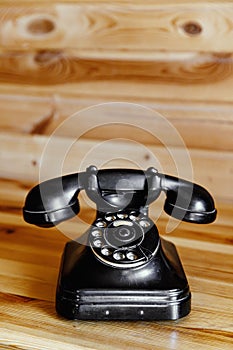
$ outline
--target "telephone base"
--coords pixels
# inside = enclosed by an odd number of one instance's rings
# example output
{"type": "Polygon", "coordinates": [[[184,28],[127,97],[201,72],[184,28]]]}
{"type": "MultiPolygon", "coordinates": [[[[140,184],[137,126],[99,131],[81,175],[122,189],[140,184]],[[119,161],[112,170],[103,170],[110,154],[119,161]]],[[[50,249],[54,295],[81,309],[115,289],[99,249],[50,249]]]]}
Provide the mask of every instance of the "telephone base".
{"type": "Polygon", "coordinates": [[[187,315],[190,311],[191,298],[190,294],[187,290],[179,291],[149,291],[145,290],[131,291],[127,290],[123,291],[119,290],[115,291],[107,290],[80,290],[75,293],[69,298],[59,295],[56,304],[57,312],[65,318],[77,320],[176,320],[187,315]]]}
{"type": "Polygon", "coordinates": [[[143,266],[127,269],[113,268],[106,265],[96,259],[90,247],[78,243],[74,241],[67,243],[63,256],[57,289],[56,302],[56,311],[62,316],[69,319],[92,320],[175,320],[185,316],[190,312],[191,306],[191,295],[187,281],[179,258],[174,244],[161,239],[161,244],[155,256],[148,263],[143,266]]]}

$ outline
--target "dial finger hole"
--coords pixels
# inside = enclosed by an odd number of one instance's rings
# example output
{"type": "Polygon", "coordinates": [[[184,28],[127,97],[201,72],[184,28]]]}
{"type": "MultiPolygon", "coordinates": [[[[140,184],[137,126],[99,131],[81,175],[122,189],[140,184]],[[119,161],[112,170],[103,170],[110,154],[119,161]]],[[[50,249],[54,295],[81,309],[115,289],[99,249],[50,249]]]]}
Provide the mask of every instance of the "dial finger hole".
{"type": "Polygon", "coordinates": [[[138,258],[136,254],[135,253],[131,251],[132,252],[128,252],[126,255],[127,259],[131,260],[132,261],[136,260],[138,258]]]}
{"type": "Polygon", "coordinates": [[[102,221],[98,221],[98,223],[97,221],[95,225],[98,227],[103,228],[107,226],[106,222],[102,221]]]}
{"type": "Polygon", "coordinates": [[[113,258],[118,261],[121,260],[122,260],[126,257],[125,256],[122,252],[116,252],[113,254],[113,258]]]}
{"type": "Polygon", "coordinates": [[[112,254],[112,250],[111,249],[107,247],[103,247],[101,250],[101,253],[105,256],[110,256],[112,254]]]}
{"type": "Polygon", "coordinates": [[[102,245],[102,241],[99,239],[95,239],[93,243],[96,248],[100,248],[102,245]]]}
{"type": "Polygon", "coordinates": [[[119,219],[126,219],[128,216],[128,214],[124,213],[118,213],[117,216],[119,219]]]}
{"type": "Polygon", "coordinates": [[[95,237],[101,237],[102,235],[102,231],[100,230],[93,230],[91,233],[92,236],[95,237]]]}
{"type": "Polygon", "coordinates": [[[114,215],[108,215],[104,217],[106,218],[105,219],[110,222],[111,221],[115,220],[116,218],[116,216],[114,215]]]}

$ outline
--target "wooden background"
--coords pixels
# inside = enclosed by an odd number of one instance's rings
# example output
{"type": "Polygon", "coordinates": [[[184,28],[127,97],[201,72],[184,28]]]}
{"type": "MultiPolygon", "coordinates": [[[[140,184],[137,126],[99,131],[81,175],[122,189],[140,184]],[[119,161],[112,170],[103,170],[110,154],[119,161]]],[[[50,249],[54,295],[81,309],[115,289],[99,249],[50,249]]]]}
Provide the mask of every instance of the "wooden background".
{"type": "MultiPolygon", "coordinates": [[[[7,349],[232,349],[233,312],[232,241],[233,193],[232,189],[233,155],[233,3],[229,1],[147,0],[119,1],[44,1],[20,0],[16,1],[0,1],[0,237],[0,323],[0,349],[7,349]],[[54,296],[61,253],[68,238],[57,229],[48,231],[32,227],[22,221],[21,211],[26,193],[38,180],[43,151],[52,132],[74,113],[88,107],[105,102],[126,102],[140,104],[162,114],[179,132],[189,150],[193,166],[193,179],[209,189],[215,198],[219,217],[213,225],[199,226],[183,223],[169,234],[165,234],[168,218],[163,212],[158,221],[159,230],[177,245],[193,294],[193,310],[188,317],[176,322],[108,322],[68,322],[57,317],[54,310],[54,296]]],[[[88,130],[74,146],[64,165],[66,172],[77,171],[87,153],[91,164],[104,162],[104,155],[123,156],[113,164],[120,166],[131,166],[132,160],[147,168],[155,156],[165,172],[172,174],[175,168],[171,166],[169,155],[159,140],[143,130],[143,127],[159,130],[167,139],[167,143],[181,161],[183,152],[177,139],[172,137],[158,120],[149,122],[143,113],[129,116],[137,124],[142,124],[142,129],[133,126],[109,125],[115,121],[114,112],[101,115],[107,126],[91,129],[88,119],[83,118],[80,126],[88,130]],[[99,153],[93,152],[102,141],[107,141],[99,153]],[[116,142],[119,137],[125,140],[116,142]]],[[[75,142],[78,130],[65,123],[63,128],[57,132],[53,150],[47,161],[53,167],[60,158],[68,144],[75,142]]],[[[83,197],[80,218],[64,224],[63,229],[73,237],[84,230],[93,217],[93,209],[83,197]]],[[[162,205],[162,198],[153,208],[150,215],[155,218],[162,205]]],[[[127,107],[119,111],[121,120],[128,119],[127,107]]],[[[186,171],[184,163],[182,173],[186,171]]]]}

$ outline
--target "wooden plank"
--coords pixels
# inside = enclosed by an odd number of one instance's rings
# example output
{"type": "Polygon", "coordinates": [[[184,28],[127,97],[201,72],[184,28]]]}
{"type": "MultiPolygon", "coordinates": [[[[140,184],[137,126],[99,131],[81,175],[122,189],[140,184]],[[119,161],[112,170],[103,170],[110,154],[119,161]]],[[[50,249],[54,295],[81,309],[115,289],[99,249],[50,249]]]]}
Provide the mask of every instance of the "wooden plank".
{"type": "MultiPolygon", "coordinates": [[[[90,127],[88,118],[80,116],[81,120],[82,128],[86,129],[85,138],[97,140],[104,140],[120,137],[138,142],[145,145],[160,145],[159,141],[155,136],[163,131],[164,137],[170,145],[179,146],[179,141],[171,137],[171,133],[163,125],[165,118],[176,128],[188,148],[197,148],[215,150],[222,150],[233,151],[233,145],[232,135],[233,131],[233,110],[232,106],[227,104],[223,105],[219,104],[210,105],[206,104],[160,102],[148,103],[145,100],[143,104],[145,108],[135,106],[130,108],[128,104],[123,105],[119,108],[113,104],[112,111],[109,107],[101,109],[101,126],[96,128],[90,127]],[[147,108],[151,109],[151,118],[148,117],[149,113],[147,108]],[[162,118],[158,118],[156,113],[160,114],[162,118]],[[141,128],[134,126],[141,124],[141,128]],[[145,130],[145,125],[148,130],[145,130]]],[[[49,98],[36,98],[20,95],[0,95],[0,106],[1,110],[0,125],[0,131],[9,132],[51,135],[59,126],[63,125],[59,132],[59,136],[76,137],[78,131],[70,125],[69,119],[74,113],[99,104],[102,100],[86,99],[66,99],[56,96],[49,98]]],[[[97,122],[99,117],[95,117],[97,122]]]]}
{"type": "MultiPolygon", "coordinates": [[[[64,98],[83,99],[97,100],[102,102],[111,101],[122,101],[142,103],[159,101],[172,101],[181,103],[193,101],[195,103],[232,103],[232,77],[230,71],[225,71],[226,75],[230,74],[228,78],[224,79],[220,79],[216,82],[209,83],[207,78],[206,83],[200,84],[180,83],[176,83],[171,80],[169,82],[151,81],[147,79],[140,79],[133,81],[130,78],[129,81],[122,79],[111,80],[105,79],[82,81],[75,83],[67,83],[55,85],[40,85],[34,80],[35,84],[21,84],[18,79],[17,83],[8,81],[0,84],[0,94],[19,95],[38,96],[42,97],[60,96],[64,98]]],[[[61,66],[58,70],[60,73],[61,66]]],[[[39,75],[38,82],[39,84],[39,75]]]]}
{"type": "Polygon", "coordinates": [[[0,43],[4,48],[12,49],[47,48],[58,48],[71,47],[81,49],[83,53],[92,55],[97,51],[110,51],[115,58],[117,52],[125,50],[133,52],[143,52],[144,56],[148,52],[153,55],[154,50],[168,50],[179,51],[190,50],[197,51],[232,52],[232,33],[231,28],[233,7],[231,3],[219,3],[214,6],[210,3],[186,4],[182,6],[150,3],[146,6],[142,4],[129,4],[123,7],[119,4],[105,4],[101,7],[99,3],[93,2],[89,4],[82,3],[41,5],[33,6],[12,6],[8,8],[2,7],[0,12],[1,24],[1,34],[0,43]]]}
{"type": "MultiPolygon", "coordinates": [[[[199,309],[194,309],[193,316],[187,319],[177,322],[174,329],[174,323],[166,322],[141,322],[137,323],[123,322],[106,322],[103,329],[103,322],[87,322],[83,321],[75,322],[64,320],[56,316],[52,304],[48,302],[33,300],[7,295],[1,295],[1,300],[3,300],[3,306],[2,310],[4,319],[1,323],[1,332],[4,344],[11,349],[16,345],[27,350],[32,349],[42,349],[55,348],[59,350],[98,349],[103,349],[107,342],[109,350],[122,349],[128,349],[145,350],[154,348],[155,344],[162,350],[170,349],[172,344],[189,349],[210,350],[223,347],[227,350],[232,348],[231,331],[229,326],[231,313],[229,308],[223,315],[219,308],[220,317],[214,320],[215,313],[207,312],[206,307],[199,309]],[[15,316],[17,312],[18,317],[16,322],[15,316]],[[196,330],[194,335],[192,328],[196,330]],[[36,320],[33,315],[37,315],[36,320]]],[[[217,298],[215,307],[222,304],[221,298],[217,298]]],[[[215,300],[207,299],[206,302],[212,304],[215,300]]],[[[199,298],[203,297],[202,293],[199,298]]]]}
{"type": "Polygon", "coordinates": [[[98,108],[91,110],[89,117],[96,112],[96,121],[100,120],[101,127],[90,127],[89,122],[88,113],[84,114],[83,110],[91,106],[98,105],[98,101],[73,100],[58,98],[56,100],[56,118],[54,118],[46,126],[43,133],[48,135],[60,127],[56,132],[61,136],[76,137],[78,131],[70,124],[69,119],[74,113],[81,112],[77,118],[87,132],[85,132],[85,138],[97,140],[104,140],[117,138],[119,137],[132,140],[145,145],[157,145],[161,144],[156,135],[162,134],[169,144],[175,146],[179,146],[180,141],[171,136],[170,130],[164,127],[164,118],[176,128],[188,148],[195,148],[215,150],[222,150],[233,151],[233,109],[231,105],[215,105],[188,103],[172,103],[168,101],[161,103],[149,103],[145,101],[142,105],[145,109],[141,107],[137,108],[137,104],[133,107],[129,108],[128,104],[122,105],[118,107],[113,103],[112,108],[106,107],[101,107],[101,117],[98,108]],[[141,128],[136,126],[141,125],[141,128]],[[151,113],[147,110],[150,109],[151,113]]]}
{"type": "Polygon", "coordinates": [[[29,5],[6,8],[2,5],[2,38],[5,49],[2,51],[1,60],[0,92],[18,94],[22,93],[30,95],[50,96],[55,94],[78,98],[95,98],[100,101],[112,100],[145,101],[163,100],[186,101],[219,101],[232,102],[232,51],[229,27],[231,23],[233,7],[230,2],[224,4],[217,2],[186,4],[176,7],[158,2],[143,6],[127,3],[122,8],[122,3],[100,6],[100,3],[84,3],[68,4],[35,6],[29,5]],[[181,28],[188,28],[198,13],[206,26],[200,34],[190,36],[183,33],[181,28]],[[36,24],[30,36],[24,28],[36,24]],[[117,24],[108,29],[108,24],[111,18],[117,24]],[[94,19],[90,28],[85,26],[94,15],[94,19]],[[64,29],[73,27],[71,32],[64,29]]]}
{"type": "Polygon", "coordinates": [[[48,50],[44,49],[30,53],[14,52],[3,53],[0,57],[0,81],[3,90],[7,85],[12,89],[17,89],[17,93],[20,94],[21,85],[25,94],[29,90],[28,85],[34,89],[38,89],[49,95],[54,94],[54,87],[56,87],[56,93],[72,96],[94,95],[97,99],[106,98],[114,100],[125,99],[145,100],[152,99],[173,99],[212,101],[232,101],[231,89],[233,82],[232,66],[233,66],[232,54],[197,53],[191,52],[174,53],[154,52],[151,60],[143,57],[133,54],[128,58],[124,58],[124,52],[113,58],[104,58],[101,50],[101,56],[95,55],[91,59],[76,50],[48,50]]]}
{"type": "Polygon", "coordinates": [[[77,50],[51,50],[41,49],[41,50],[25,53],[21,51],[16,52],[12,51],[0,54],[0,82],[5,83],[37,85],[52,85],[87,82],[93,82],[102,80],[112,82],[120,82],[125,80],[134,83],[141,81],[148,83],[164,83],[178,85],[203,85],[216,83],[224,81],[228,79],[232,80],[232,74],[233,58],[232,54],[221,53],[217,54],[209,52],[207,53],[185,52],[178,53],[174,52],[160,52],[156,51],[151,59],[147,59],[143,52],[142,56],[135,54],[124,57],[124,52],[121,52],[116,56],[105,58],[102,52],[91,58],[86,57],[77,50]]]}
{"type": "Polygon", "coordinates": [[[16,181],[14,181],[0,180],[0,207],[5,209],[3,210],[13,210],[17,211],[23,207],[24,198],[25,198],[27,193],[30,188],[30,186],[23,186],[20,182],[16,181]]]}
{"type": "Polygon", "coordinates": [[[232,179],[232,174],[233,156],[232,152],[191,150],[190,153],[192,164],[187,164],[187,154],[185,149],[171,147],[170,149],[173,153],[173,157],[163,146],[152,146],[148,148],[142,145],[130,141],[118,140],[101,143],[93,141],[72,139],[73,138],[54,138],[51,140],[41,167],[41,163],[44,149],[49,138],[42,136],[20,136],[16,137],[10,134],[6,134],[2,133],[0,140],[0,162],[1,166],[0,171],[0,178],[6,179],[17,180],[27,185],[31,183],[39,182],[39,171],[42,170],[43,176],[49,178],[57,176],[62,173],[64,174],[83,170],[91,164],[107,167],[123,167],[134,168],[138,166],[145,169],[153,165],[159,168],[162,172],[176,175],[178,169],[180,177],[184,177],[191,176],[190,172],[194,169],[194,180],[198,182],[209,189],[216,198],[227,200],[232,200],[233,196],[231,183],[232,179]]]}
{"type": "MultiPolygon", "coordinates": [[[[158,0],[149,0],[145,3],[143,3],[144,6],[151,5],[159,5],[157,6],[166,5],[171,5],[173,8],[175,4],[176,5],[178,6],[180,5],[182,6],[186,4],[190,5],[190,1],[191,0],[162,0],[164,1],[158,0]]],[[[231,1],[229,0],[221,0],[223,1],[215,0],[204,0],[206,1],[198,0],[193,1],[191,4],[205,4],[209,6],[211,5],[214,6],[219,6],[223,4],[230,5],[231,5],[231,1]]],[[[142,4],[142,0],[115,0],[111,2],[114,4],[118,4],[122,6],[126,5],[126,6],[134,4],[142,4]]],[[[34,5],[38,5],[38,1],[36,0],[17,0],[17,4],[21,6],[24,5],[24,6],[28,5],[30,6],[34,5]]],[[[100,0],[96,1],[92,0],[83,0],[79,3],[86,4],[93,4],[93,3],[103,5],[109,2],[106,0],[100,0]]],[[[74,0],[51,0],[50,3],[63,4],[74,4],[77,2],[74,0]]],[[[9,7],[9,0],[0,0],[0,5],[9,7]]],[[[47,4],[49,3],[45,0],[40,0],[40,4],[48,5],[47,4]]]]}
{"type": "MultiPolygon", "coordinates": [[[[160,345],[160,349],[170,349],[171,340],[179,346],[185,345],[190,349],[198,348],[207,350],[219,348],[223,345],[226,350],[232,348],[230,321],[231,313],[229,309],[214,322],[214,316],[212,312],[208,312],[204,306],[201,311],[194,309],[194,315],[188,319],[176,322],[176,327],[174,331],[176,335],[175,340],[171,337],[171,333],[174,328],[174,323],[156,322],[146,322],[134,323],[126,322],[122,323],[118,322],[111,322],[105,323],[104,332],[102,323],[81,321],[77,322],[67,321],[57,317],[53,309],[53,305],[48,302],[44,302],[6,295],[0,295],[4,303],[3,312],[5,323],[1,322],[2,334],[4,340],[4,344],[17,344],[25,349],[47,349],[48,346],[58,349],[93,349],[93,339],[95,339],[94,349],[101,349],[108,342],[110,350],[122,348],[127,349],[153,349],[155,342],[160,345]],[[14,317],[17,311],[18,316],[18,325],[14,317]],[[192,328],[196,328],[195,337],[193,334],[192,328]],[[36,314],[38,316],[36,320],[32,316],[36,314]],[[143,325],[143,336],[140,330],[143,325]],[[27,346],[25,343],[25,337],[27,340],[27,346]]],[[[218,303],[216,305],[222,305],[221,298],[217,298],[218,303]]],[[[214,300],[208,299],[204,301],[213,303],[214,300]]],[[[203,294],[199,294],[199,298],[203,298],[203,294]]]]}
{"type": "Polygon", "coordinates": [[[9,132],[34,133],[40,133],[44,126],[48,124],[53,117],[54,107],[53,109],[52,101],[47,99],[30,99],[20,96],[14,96],[0,95],[0,107],[1,111],[0,122],[0,130],[3,131],[9,132]]]}
{"type": "MultiPolygon", "coordinates": [[[[57,92],[61,93],[65,91],[71,94],[75,92],[84,94],[96,91],[101,92],[101,97],[109,96],[109,91],[114,98],[125,98],[127,93],[129,98],[140,98],[142,90],[148,98],[169,96],[175,99],[181,98],[186,99],[192,95],[192,99],[219,100],[231,101],[232,73],[232,63],[231,50],[228,55],[225,50],[220,50],[217,54],[209,47],[206,53],[198,52],[203,49],[200,45],[196,53],[188,38],[188,47],[177,52],[177,48],[172,48],[170,44],[166,46],[166,51],[169,46],[169,52],[164,52],[164,48],[153,48],[153,45],[149,44],[150,50],[143,48],[139,53],[140,44],[136,43],[137,51],[135,47],[131,52],[127,40],[127,49],[118,48],[114,43],[114,51],[107,42],[104,47],[99,48],[92,44],[90,54],[84,47],[74,50],[55,47],[50,48],[43,42],[36,52],[30,52],[25,56],[17,43],[16,52],[8,51],[1,56],[2,70],[0,80],[7,83],[36,85],[61,84],[66,83],[65,87],[60,85],[56,87],[57,92]],[[110,90],[109,83],[114,83],[110,90]],[[193,50],[190,52],[190,45],[193,50]],[[137,82],[137,86],[132,87],[137,82]]],[[[17,10],[23,17],[29,11],[29,16],[34,16],[33,10],[22,11],[12,8],[13,16],[17,16],[17,10]]],[[[55,90],[46,85],[42,90],[48,93],[55,90]]],[[[5,21],[10,16],[11,10],[2,15],[5,21]]],[[[66,10],[70,12],[70,5],[64,5],[66,10]]],[[[31,51],[31,44],[27,44],[27,50],[31,51]]],[[[217,40],[215,34],[214,39],[215,49],[217,40]]],[[[25,92],[31,90],[24,86],[25,92]]],[[[34,39],[31,43],[40,41],[34,39]]],[[[42,6],[43,11],[48,10],[42,6]]],[[[7,37],[7,43],[11,41],[7,37]]],[[[159,40],[153,40],[156,44],[159,40]]],[[[73,5],[71,11],[73,15],[73,5]]],[[[23,43],[25,47],[25,37],[23,43]]]]}

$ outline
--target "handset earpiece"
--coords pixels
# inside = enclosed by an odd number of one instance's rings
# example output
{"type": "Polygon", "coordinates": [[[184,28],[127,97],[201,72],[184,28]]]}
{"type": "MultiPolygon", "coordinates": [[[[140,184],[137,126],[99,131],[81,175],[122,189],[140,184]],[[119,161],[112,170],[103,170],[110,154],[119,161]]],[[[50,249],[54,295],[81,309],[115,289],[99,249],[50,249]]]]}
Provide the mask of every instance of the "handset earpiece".
{"type": "Polygon", "coordinates": [[[187,222],[191,222],[201,224],[207,224],[212,222],[215,220],[217,211],[216,211],[213,199],[209,192],[207,190],[200,186],[191,182],[171,176],[167,175],[162,175],[161,180],[161,186],[163,191],[165,191],[167,197],[164,205],[164,209],[166,213],[176,218],[187,222]]]}
{"type": "Polygon", "coordinates": [[[75,216],[80,210],[77,196],[82,187],[79,180],[79,176],[78,173],[56,178],[43,182],[31,189],[26,198],[25,204],[23,211],[24,220],[29,223],[42,227],[52,227],[61,222],[75,216]]]}

